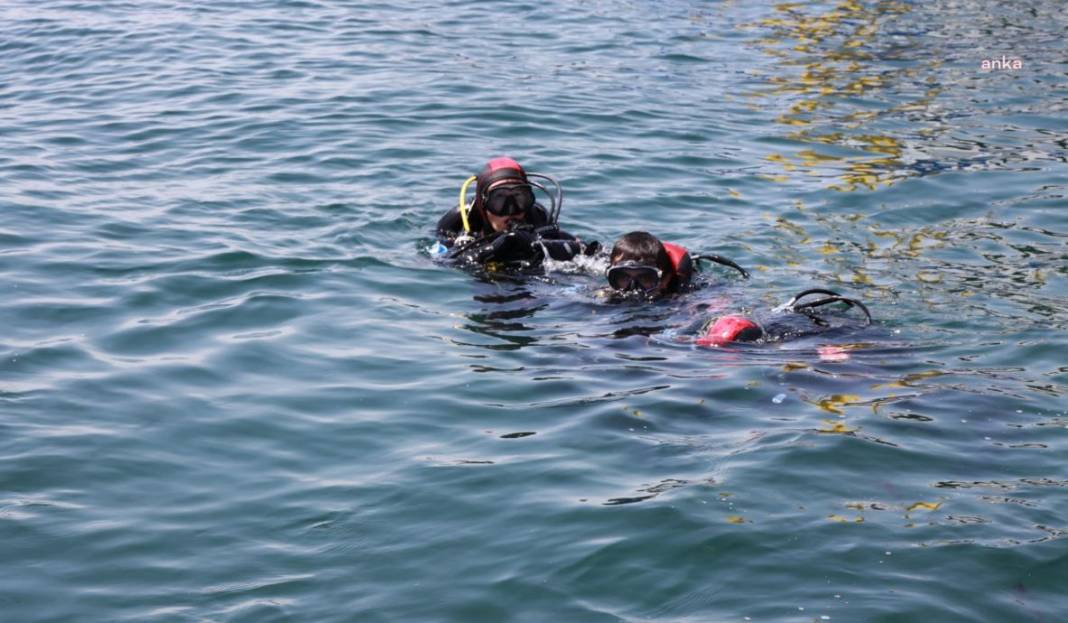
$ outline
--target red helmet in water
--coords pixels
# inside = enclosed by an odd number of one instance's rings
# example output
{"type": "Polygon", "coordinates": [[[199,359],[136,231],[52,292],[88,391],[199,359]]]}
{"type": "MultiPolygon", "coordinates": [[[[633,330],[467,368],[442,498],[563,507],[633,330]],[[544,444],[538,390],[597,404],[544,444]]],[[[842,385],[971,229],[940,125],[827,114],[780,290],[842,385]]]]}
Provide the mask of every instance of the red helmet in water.
{"type": "Polygon", "coordinates": [[[734,342],[759,340],[764,331],[753,321],[742,316],[728,315],[719,318],[707,331],[705,335],[696,340],[696,344],[702,346],[720,346],[734,342]]]}

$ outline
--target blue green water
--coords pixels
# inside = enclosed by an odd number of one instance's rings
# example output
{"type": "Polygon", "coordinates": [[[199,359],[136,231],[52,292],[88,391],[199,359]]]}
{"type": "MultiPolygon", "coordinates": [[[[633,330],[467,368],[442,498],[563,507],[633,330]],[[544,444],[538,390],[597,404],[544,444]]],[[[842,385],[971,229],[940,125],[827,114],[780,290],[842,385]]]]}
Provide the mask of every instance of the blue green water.
{"type": "Polygon", "coordinates": [[[1068,213],[1068,21],[1061,2],[681,2],[218,2],[13,2],[0,5],[0,588],[4,621],[1060,621],[1068,610],[1068,213]],[[484,278],[437,264],[425,252],[433,223],[454,202],[462,180],[500,153],[561,179],[567,192],[561,223],[572,232],[605,242],[640,228],[696,250],[723,253],[754,271],[749,283],[730,278],[684,298],[647,306],[610,305],[593,295],[602,280],[589,266],[559,266],[543,279],[484,278]],[[869,302],[876,326],[847,335],[743,348],[697,349],[672,333],[713,301],[741,311],[768,309],[802,288],[829,286],[869,302]],[[1019,69],[980,69],[1003,55],[1023,61],[1019,69]],[[846,348],[847,361],[820,359],[825,344],[846,348]]]}

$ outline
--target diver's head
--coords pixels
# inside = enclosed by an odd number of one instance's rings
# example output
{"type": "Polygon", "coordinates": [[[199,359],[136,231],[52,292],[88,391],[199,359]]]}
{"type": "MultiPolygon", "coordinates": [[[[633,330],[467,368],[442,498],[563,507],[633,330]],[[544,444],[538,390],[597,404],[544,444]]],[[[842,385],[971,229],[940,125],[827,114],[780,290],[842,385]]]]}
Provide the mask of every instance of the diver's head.
{"type": "Polygon", "coordinates": [[[675,275],[674,268],[669,254],[661,241],[647,232],[638,231],[625,234],[614,244],[610,256],[610,264],[606,272],[610,287],[614,290],[626,293],[637,293],[653,298],[666,294],[675,275]]]}
{"type": "Polygon", "coordinates": [[[709,326],[705,334],[696,340],[696,344],[700,346],[722,346],[736,342],[753,342],[761,339],[764,335],[763,329],[752,320],[746,317],[737,315],[727,315],[718,318],[709,326]]]}
{"type": "Polygon", "coordinates": [[[523,168],[513,159],[506,157],[498,157],[489,161],[481,173],[477,176],[476,187],[475,210],[482,218],[486,233],[504,231],[516,224],[528,222],[529,214],[535,203],[535,198],[532,187],[523,168]]]}

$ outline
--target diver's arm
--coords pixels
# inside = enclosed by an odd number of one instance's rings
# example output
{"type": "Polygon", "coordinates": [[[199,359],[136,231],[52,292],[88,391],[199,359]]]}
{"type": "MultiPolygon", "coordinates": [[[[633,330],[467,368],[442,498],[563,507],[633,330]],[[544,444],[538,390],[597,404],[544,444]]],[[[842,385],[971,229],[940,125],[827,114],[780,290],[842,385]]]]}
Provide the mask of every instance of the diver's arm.
{"type": "Polygon", "coordinates": [[[557,261],[568,261],[579,255],[592,255],[602,248],[599,243],[595,241],[587,242],[561,229],[557,223],[551,222],[548,212],[542,205],[536,204],[528,215],[528,222],[532,225],[540,243],[544,248],[550,258],[557,261]]]}
{"type": "Polygon", "coordinates": [[[478,240],[472,248],[474,258],[478,263],[497,262],[508,264],[519,262],[524,262],[534,264],[540,262],[543,256],[542,248],[535,234],[526,228],[513,231],[497,232],[478,240]]]}
{"type": "Polygon", "coordinates": [[[597,241],[586,242],[575,236],[554,226],[548,226],[537,230],[541,240],[550,258],[559,261],[569,261],[580,255],[590,256],[596,253],[601,247],[597,241]]]}
{"type": "Polygon", "coordinates": [[[504,232],[498,232],[480,239],[475,244],[475,259],[481,263],[493,261],[507,263],[522,262],[536,264],[546,257],[559,261],[568,261],[585,252],[590,247],[573,236],[564,232],[554,235],[544,236],[545,232],[526,227],[522,227],[504,232]]]}
{"type": "Polygon", "coordinates": [[[580,241],[572,239],[543,239],[541,243],[550,258],[557,261],[568,261],[573,259],[582,253],[582,245],[580,241]]]}
{"type": "Polygon", "coordinates": [[[437,224],[436,231],[438,239],[447,247],[451,247],[455,240],[463,230],[463,224],[458,208],[453,208],[444,214],[439,220],[437,224]]]}

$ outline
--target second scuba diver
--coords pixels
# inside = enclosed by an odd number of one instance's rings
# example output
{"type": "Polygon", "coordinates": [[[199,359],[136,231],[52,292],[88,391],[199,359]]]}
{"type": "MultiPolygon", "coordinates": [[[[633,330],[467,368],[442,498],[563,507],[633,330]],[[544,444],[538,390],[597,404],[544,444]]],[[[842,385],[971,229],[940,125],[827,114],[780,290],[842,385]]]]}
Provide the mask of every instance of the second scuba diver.
{"type": "Polygon", "coordinates": [[[558,220],[563,198],[562,186],[550,176],[526,172],[513,158],[499,157],[489,161],[479,175],[468,178],[461,188],[459,205],[442,216],[437,225],[438,248],[442,254],[462,262],[479,264],[496,263],[505,267],[527,269],[539,266],[546,257],[559,261],[568,261],[579,255],[593,255],[601,246],[596,242],[587,243],[559,228],[558,220]],[[540,190],[550,197],[550,208],[546,209],[537,202],[534,189],[540,190]],[[467,203],[467,191],[473,182],[476,188],[473,203],[467,203]]]}
{"type": "Polygon", "coordinates": [[[635,231],[624,235],[614,244],[609,257],[609,266],[605,272],[610,287],[613,293],[654,299],[683,291],[690,287],[698,260],[705,259],[733,268],[741,273],[743,277],[748,278],[749,273],[729,259],[709,254],[693,256],[682,246],[665,242],[644,231],[635,231]]]}
{"type": "MultiPolygon", "coordinates": [[[[691,256],[687,250],[679,245],[663,242],[646,232],[631,232],[620,238],[613,246],[606,276],[613,294],[648,299],[656,299],[682,291],[690,286],[697,260],[706,259],[735,269],[748,279],[748,272],[729,259],[716,255],[691,256]]],[[[800,293],[760,318],[760,323],[753,317],[734,314],[723,315],[708,321],[703,320],[697,325],[702,335],[694,342],[700,346],[721,346],[738,342],[770,342],[822,333],[832,328],[830,322],[817,313],[817,309],[833,303],[842,303],[851,308],[857,308],[864,314],[866,326],[871,324],[871,315],[866,306],[859,301],[826,289],[810,289],[800,293]],[[823,295],[823,298],[811,299],[812,295],[823,295]]]]}

